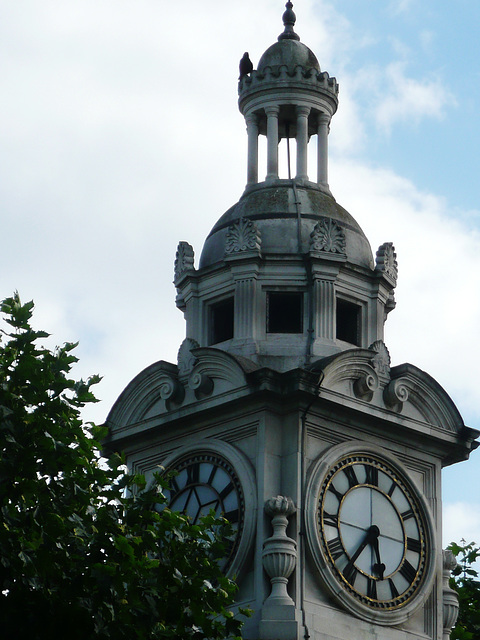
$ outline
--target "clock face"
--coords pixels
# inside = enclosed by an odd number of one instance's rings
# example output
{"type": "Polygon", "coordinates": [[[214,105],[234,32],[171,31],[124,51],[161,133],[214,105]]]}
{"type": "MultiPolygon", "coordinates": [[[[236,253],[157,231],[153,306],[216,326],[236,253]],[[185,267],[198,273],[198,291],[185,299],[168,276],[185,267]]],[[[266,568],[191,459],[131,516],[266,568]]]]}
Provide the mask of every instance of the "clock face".
{"type": "Polygon", "coordinates": [[[423,584],[431,553],[424,510],[411,484],[392,465],[381,458],[367,453],[345,455],[329,468],[323,479],[317,499],[317,526],[322,555],[329,572],[344,591],[369,609],[386,611],[405,606],[415,597],[423,584]]]}
{"type": "Polygon", "coordinates": [[[244,498],[241,484],[231,464],[222,456],[209,452],[198,452],[177,460],[173,465],[168,467],[168,471],[176,471],[170,482],[170,490],[167,494],[168,505],[171,510],[183,512],[190,517],[193,524],[197,523],[201,517],[209,514],[212,509],[217,516],[225,517],[230,523],[234,531],[234,535],[227,545],[227,555],[223,568],[227,568],[236,551],[242,531],[244,520],[244,498]]]}

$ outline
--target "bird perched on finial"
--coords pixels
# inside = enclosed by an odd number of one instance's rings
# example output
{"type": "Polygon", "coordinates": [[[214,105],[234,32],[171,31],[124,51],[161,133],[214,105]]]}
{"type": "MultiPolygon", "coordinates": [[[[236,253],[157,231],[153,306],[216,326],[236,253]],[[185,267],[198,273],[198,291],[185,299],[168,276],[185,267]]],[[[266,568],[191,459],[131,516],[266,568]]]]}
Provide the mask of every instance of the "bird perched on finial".
{"type": "Polygon", "coordinates": [[[253,71],[253,65],[249,57],[249,56],[248,52],[245,52],[241,60],[240,59],[239,70],[240,74],[239,79],[240,80],[246,75],[253,71]]]}

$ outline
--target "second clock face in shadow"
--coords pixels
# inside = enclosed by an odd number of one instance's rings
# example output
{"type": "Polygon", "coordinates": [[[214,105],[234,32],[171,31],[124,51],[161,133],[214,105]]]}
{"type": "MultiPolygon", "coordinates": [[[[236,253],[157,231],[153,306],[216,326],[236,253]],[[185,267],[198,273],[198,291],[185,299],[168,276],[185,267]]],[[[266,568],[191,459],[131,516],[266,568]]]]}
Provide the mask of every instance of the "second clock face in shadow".
{"type": "Polygon", "coordinates": [[[213,453],[206,452],[193,454],[175,461],[167,470],[176,472],[170,480],[170,489],[166,493],[168,507],[172,510],[185,513],[191,520],[194,525],[204,516],[209,514],[213,510],[216,516],[226,518],[232,526],[233,536],[227,543],[227,555],[223,568],[227,568],[236,550],[244,521],[244,501],[242,487],[233,467],[226,459],[213,453]]]}

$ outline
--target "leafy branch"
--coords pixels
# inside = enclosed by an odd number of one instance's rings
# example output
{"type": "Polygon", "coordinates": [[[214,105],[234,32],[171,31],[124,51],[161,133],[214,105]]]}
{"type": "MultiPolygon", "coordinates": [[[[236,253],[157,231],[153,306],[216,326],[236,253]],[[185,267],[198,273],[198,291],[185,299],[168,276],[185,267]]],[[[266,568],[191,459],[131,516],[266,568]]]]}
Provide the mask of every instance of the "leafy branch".
{"type": "Polygon", "coordinates": [[[1,333],[0,350],[0,616],[4,640],[48,640],[55,638],[109,640],[166,638],[203,640],[239,637],[243,619],[231,611],[237,586],[220,572],[219,560],[225,552],[223,536],[229,524],[211,514],[194,526],[184,514],[172,512],[165,504],[166,479],[158,473],[149,484],[143,476],[126,474],[124,458],[118,454],[101,460],[101,441],[107,435],[104,427],[82,422],[80,410],[88,403],[97,401],[91,388],[101,379],[97,375],[77,382],[69,375],[77,359],[73,352],[77,344],[67,343],[51,351],[41,343],[49,334],[32,329],[33,301],[23,305],[17,293],[0,303],[0,311],[8,328],[1,333]]]}

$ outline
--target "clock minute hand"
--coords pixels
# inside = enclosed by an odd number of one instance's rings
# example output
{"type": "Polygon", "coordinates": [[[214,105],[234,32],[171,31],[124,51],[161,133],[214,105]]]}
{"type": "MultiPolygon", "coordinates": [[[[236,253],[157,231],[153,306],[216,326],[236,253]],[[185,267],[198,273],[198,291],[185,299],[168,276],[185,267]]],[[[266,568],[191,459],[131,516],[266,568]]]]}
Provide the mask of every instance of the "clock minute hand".
{"type": "Polygon", "coordinates": [[[368,545],[373,543],[373,540],[377,540],[379,533],[378,527],[376,525],[372,525],[367,531],[365,537],[355,552],[351,557],[349,561],[347,566],[353,565],[356,560],[365,548],[368,545]]]}

